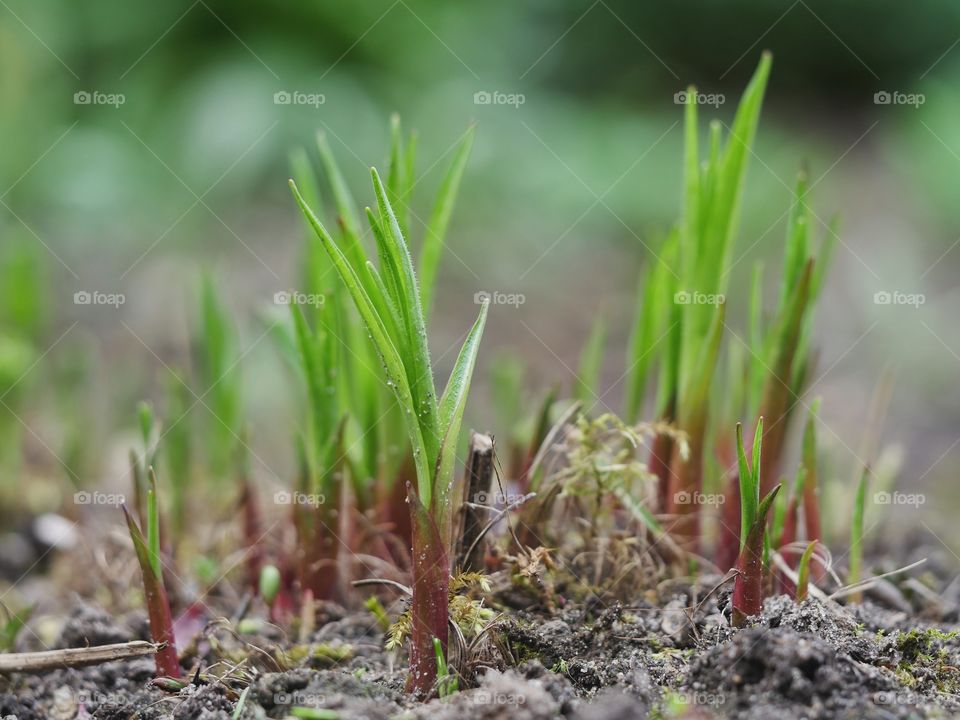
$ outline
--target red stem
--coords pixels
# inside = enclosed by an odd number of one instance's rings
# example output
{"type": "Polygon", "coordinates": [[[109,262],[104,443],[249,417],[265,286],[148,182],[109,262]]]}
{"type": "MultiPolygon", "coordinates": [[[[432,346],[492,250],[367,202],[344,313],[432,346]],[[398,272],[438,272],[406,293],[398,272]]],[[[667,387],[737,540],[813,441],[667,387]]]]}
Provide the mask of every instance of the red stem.
{"type": "Polygon", "coordinates": [[[434,638],[438,638],[445,657],[447,652],[448,638],[448,614],[450,573],[448,556],[436,524],[423,506],[412,487],[408,484],[408,494],[413,532],[412,555],[413,565],[413,577],[411,614],[412,620],[409,675],[407,681],[407,690],[420,698],[425,698],[433,691],[436,681],[437,671],[434,638]]]}

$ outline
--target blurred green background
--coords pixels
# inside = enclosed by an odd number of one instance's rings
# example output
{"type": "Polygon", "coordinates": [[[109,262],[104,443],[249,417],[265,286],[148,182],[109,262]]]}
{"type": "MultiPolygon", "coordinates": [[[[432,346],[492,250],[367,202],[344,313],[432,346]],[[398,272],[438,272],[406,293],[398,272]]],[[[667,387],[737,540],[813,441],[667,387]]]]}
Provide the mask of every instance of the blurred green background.
{"type": "Polygon", "coordinates": [[[851,0],[688,0],[672,3],[631,3],[624,0],[449,3],[423,0],[306,3],[203,0],[128,6],[114,2],[1,0],[0,5],[0,207],[3,425],[24,444],[29,471],[95,486],[123,473],[136,399],[161,396],[166,366],[186,365],[201,270],[212,267],[237,316],[244,343],[242,370],[258,473],[283,484],[293,465],[289,377],[264,331],[274,293],[295,284],[303,230],[286,185],[289,152],[325,130],[358,198],[369,203],[366,166],[386,164],[388,119],[395,110],[420,133],[422,218],[454,144],[472,120],[479,124],[441,272],[434,352],[442,375],[454,358],[445,353],[475,313],[474,292],[522,293],[524,304],[493,308],[472,415],[473,424],[497,431],[481,379],[498,353],[516,352],[530,368],[529,402],[555,381],[570,386],[578,354],[598,313],[607,316],[610,333],[603,375],[606,403],[619,410],[624,350],[639,272],[680,210],[682,116],[674,96],[689,84],[725,100],[702,110],[728,124],[737,98],[764,48],[774,52],[774,71],[751,169],[731,289],[731,326],[742,327],[744,290],[754,261],[769,260],[773,290],[793,178],[802,165],[810,170],[816,212],[824,222],[839,215],[841,242],[818,315],[819,371],[809,397],[824,395],[822,437],[842,478],[852,477],[871,395],[886,367],[897,378],[883,443],[902,446],[901,484],[955,505],[954,480],[960,461],[960,335],[956,330],[960,156],[960,6],[946,0],[855,2],[851,0]],[[75,292],[123,293],[126,301],[117,308],[74,304],[75,292]],[[875,292],[923,293],[921,307],[877,305],[875,292]]]}

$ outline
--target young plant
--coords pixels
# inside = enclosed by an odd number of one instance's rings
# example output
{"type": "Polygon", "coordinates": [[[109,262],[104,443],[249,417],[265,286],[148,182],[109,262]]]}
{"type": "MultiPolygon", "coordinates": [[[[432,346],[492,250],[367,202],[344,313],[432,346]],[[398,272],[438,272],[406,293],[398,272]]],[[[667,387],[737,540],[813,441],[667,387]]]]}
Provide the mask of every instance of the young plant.
{"type": "Polygon", "coordinates": [[[216,286],[211,276],[205,275],[201,282],[200,332],[197,346],[203,402],[209,409],[204,435],[209,470],[217,480],[233,479],[239,454],[238,447],[242,426],[241,381],[237,366],[239,340],[230,317],[218,295],[216,286]]]}
{"type": "MultiPolygon", "coordinates": [[[[676,262],[661,282],[662,303],[670,303],[665,324],[660,410],[669,414],[663,419],[674,420],[689,438],[689,458],[682,458],[678,448],[654,447],[655,452],[670,451],[669,461],[657,471],[666,481],[669,489],[661,492],[668,512],[677,516],[672,531],[695,550],[699,543],[700,522],[697,504],[682,501],[702,492],[709,397],[724,325],[725,294],[747,163],[756,129],[771,62],[770,56],[765,53],[743,96],[725,145],[722,141],[720,123],[711,124],[709,150],[702,164],[698,148],[697,106],[691,99],[685,107],[685,169],[684,210],[680,231],[667,243],[676,243],[676,262]]],[[[667,256],[675,251],[669,246],[667,256]]]]}
{"type": "Polygon", "coordinates": [[[763,418],[758,423],[753,444],[752,463],[748,463],[744,448],[742,425],[737,424],[737,440],[738,462],[740,476],[741,540],[732,601],[732,622],[735,627],[742,627],[748,617],[760,614],[763,604],[765,541],[768,513],[776,498],[781,486],[777,484],[761,501],[760,496],[761,441],[763,430],[763,418]]]}
{"type": "Polygon", "coordinates": [[[446,654],[448,634],[448,602],[452,537],[454,466],[461,424],[489,303],[484,301],[477,321],[467,336],[443,394],[438,401],[428,349],[424,306],[409,250],[388,194],[375,168],[370,170],[379,211],[365,210],[375,239],[380,260],[379,269],[367,260],[362,247],[353,248],[356,257],[350,258],[336,243],[304,199],[295,182],[290,181],[294,196],[333,264],[366,327],[384,369],[386,384],[396,397],[412,449],[417,483],[408,485],[412,537],[413,585],[409,690],[421,696],[432,691],[438,672],[434,647],[435,638],[446,654]]]}
{"type": "MultiPolygon", "coordinates": [[[[356,506],[362,512],[377,506],[378,513],[400,537],[410,538],[409,512],[406,503],[405,480],[416,473],[405,437],[405,422],[392,390],[379,379],[379,353],[362,317],[353,308],[349,290],[342,284],[322,243],[316,241],[308,221],[309,238],[305,263],[304,291],[323,299],[323,313],[308,313],[307,325],[328,336],[329,351],[320,355],[336,375],[335,389],[329,389],[324,401],[336,403],[348,418],[344,431],[345,461],[356,506]]],[[[429,317],[437,273],[452,212],[473,140],[473,128],[469,127],[453,150],[451,161],[440,182],[422,238],[418,274],[420,297],[424,319],[429,317]]],[[[335,213],[327,223],[349,262],[363,280],[367,275],[362,238],[364,221],[324,134],[319,134],[316,140],[322,167],[332,193],[335,213]]],[[[412,132],[405,140],[397,116],[391,119],[390,165],[385,190],[387,200],[394,211],[399,231],[405,239],[410,237],[413,192],[419,180],[415,175],[417,137],[412,132]]],[[[322,208],[320,186],[305,151],[293,155],[294,178],[308,207],[322,208]]]]}
{"type": "Polygon", "coordinates": [[[763,479],[762,494],[768,492],[778,474],[785,439],[791,416],[804,387],[810,364],[808,345],[813,306],[818,296],[836,236],[834,228],[829,230],[816,259],[811,254],[810,212],[806,175],[802,172],[798,179],[794,199],[789,218],[780,291],[772,320],[766,328],[763,321],[762,265],[755,268],[751,298],[748,364],[746,382],[746,409],[748,417],[763,416],[768,424],[763,440],[765,448],[761,473],[763,479]]]}
{"type": "Polygon", "coordinates": [[[813,554],[818,544],[818,540],[814,540],[809,543],[802,556],[799,564],[798,573],[798,579],[796,593],[796,602],[801,603],[805,600],[808,594],[809,587],[810,565],[813,554]]]}
{"type": "MultiPolygon", "coordinates": [[[[855,498],[851,528],[849,556],[849,569],[847,581],[848,585],[854,585],[860,582],[863,552],[862,546],[864,527],[864,514],[867,489],[870,471],[869,467],[864,467],[858,486],[855,498]]],[[[859,602],[863,596],[860,591],[850,594],[850,602],[859,602]]]]}
{"type": "Polygon", "coordinates": [[[146,537],[125,504],[122,508],[140,567],[152,639],[159,647],[155,660],[158,677],[179,678],[181,674],[175,641],[170,605],[163,581],[160,548],[160,521],[157,494],[156,477],[151,468],[149,475],[149,485],[146,498],[146,537]]]}
{"type": "Polygon", "coordinates": [[[602,316],[598,316],[592,327],[588,340],[581,353],[577,374],[574,385],[574,398],[581,403],[584,411],[589,412],[598,403],[600,375],[602,367],[604,345],[606,337],[606,327],[602,316]]]}
{"type": "Polygon", "coordinates": [[[459,681],[457,677],[451,673],[448,667],[443,649],[438,639],[434,638],[434,647],[437,669],[437,690],[439,698],[444,699],[456,693],[459,687],[459,681]]]}
{"type": "Polygon", "coordinates": [[[0,602],[0,609],[2,611],[4,618],[0,623],[0,652],[7,653],[14,652],[17,638],[30,618],[36,606],[25,608],[27,609],[17,612],[12,611],[0,602]]]}

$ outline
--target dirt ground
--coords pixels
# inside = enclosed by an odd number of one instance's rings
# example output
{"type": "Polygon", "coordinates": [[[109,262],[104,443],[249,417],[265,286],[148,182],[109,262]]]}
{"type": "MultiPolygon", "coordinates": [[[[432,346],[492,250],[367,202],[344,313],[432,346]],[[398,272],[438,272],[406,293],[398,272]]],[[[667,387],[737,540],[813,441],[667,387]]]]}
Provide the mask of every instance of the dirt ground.
{"type": "MultiPolygon", "coordinates": [[[[728,623],[729,585],[710,593],[717,578],[702,578],[697,588],[673,579],[631,605],[590,597],[548,610],[514,592],[496,592],[487,600],[499,613],[467,659],[455,658],[464,674],[459,692],[418,705],[404,694],[405,656],[383,650],[383,632],[374,616],[326,607],[307,643],[292,642],[281,630],[252,618],[238,625],[212,623],[181,654],[201,669],[181,690],[161,689],[151,684],[155,666],[149,658],[37,675],[14,675],[0,679],[0,718],[17,720],[91,718],[118,720],[125,718],[227,720],[232,717],[244,687],[250,686],[240,718],[286,718],[295,706],[328,710],[316,717],[352,720],[399,718],[439,720],[522,719],[618,720],[622,718],[717,717],[764,720],[771,718],[943,718],[960,716],[960,642],[954,634],[958,608],[946,600],[933,607],[927,596],[887,583],[869,593],[862,604],[845,605],[811,598],[799,605],[784,594],[767,600],[764,613],[743,630],[733,630],[728,623]]],[[[95,606],[77,603],[59,632],[58,647],[106,644],[149,637],[145,617],[137,611],[118,618],[95,606]]],[[[24,633],[21,650],[38,649],[36,638],[24,633]]]]}

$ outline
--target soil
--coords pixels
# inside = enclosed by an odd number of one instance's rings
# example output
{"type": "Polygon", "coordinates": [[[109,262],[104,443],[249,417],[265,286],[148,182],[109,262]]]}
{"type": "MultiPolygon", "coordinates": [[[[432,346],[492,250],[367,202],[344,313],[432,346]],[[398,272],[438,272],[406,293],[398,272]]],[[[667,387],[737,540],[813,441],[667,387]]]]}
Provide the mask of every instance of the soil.
{"type": "MultiPolygon", "coordinates": [[[[276,627],[257,620],[257,606],[250,609],[251,626],[241,635],[223,621],[211,624],[185,654],[184,668],[195,665],[181,689],[160,688],[151,683],[155,670],[151,658],[0,679],[0,718],[17,720],[90,718],[116,720],[120,718],[230,720],[244,688],[250,686],[240,718],[289,718],[293,707],[325,708],[343,720],[441,720],[546,719],[599,720],[666,717],[763,719],[776,718],[960,718],[960,640],[953,634],[957,608],[937,594],[939,604],[931,610],[932,593],[912,592],[888,582],[858,604],[843,605],[811,598],[798,605],[786,595],[768,598],[763,615],[739,631],[728,626],[728,586],[710,594],[720,579],[704,577],[698,587],[670,580],[632,605],[593,597],[565,601],[551,612],[535,603],[519,608],[523,594],[509,588],[487,601],[500,612],[465,672],[459,692],[418,705],[404,694],[405,656],[383,650],[383,631],[373,615],[325,608],[308,643],[295,643],[276,627]]],[[[74,647],[148,638],[145,616],[135,611],[119,617],[79,602],[61,627],[56,645],[74,647]]],[[[39,649],[36,637],[25,633],[18,649],[39,649]]]]}

